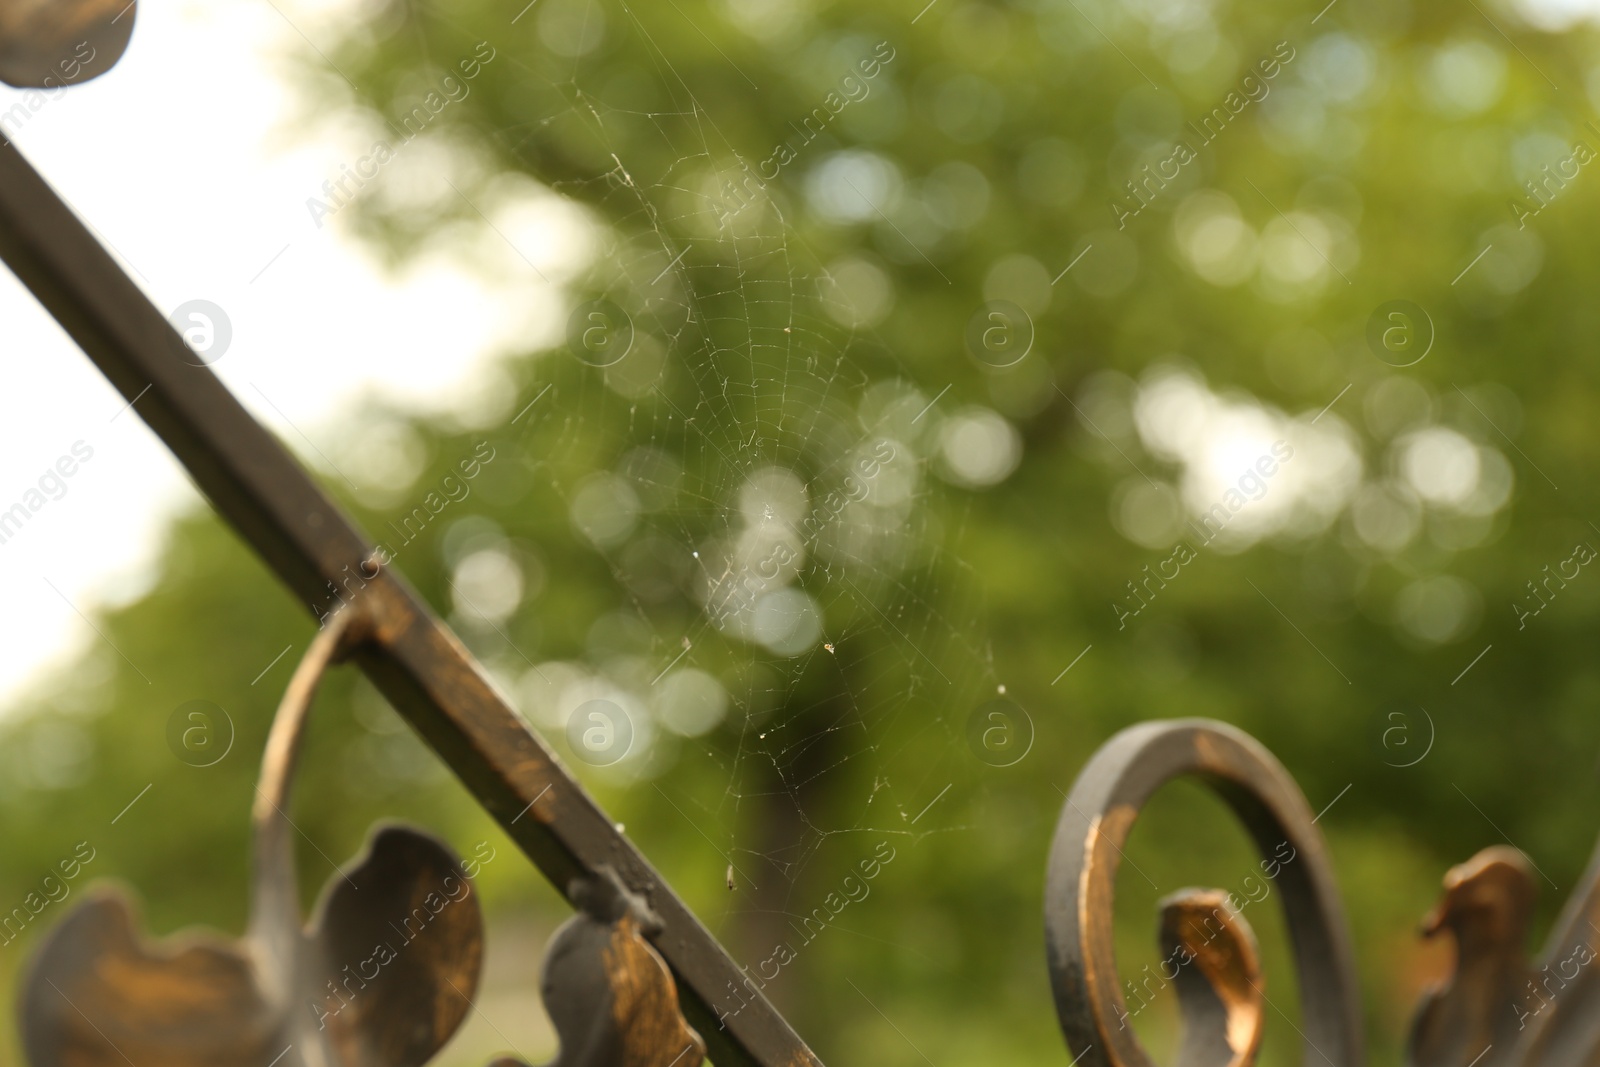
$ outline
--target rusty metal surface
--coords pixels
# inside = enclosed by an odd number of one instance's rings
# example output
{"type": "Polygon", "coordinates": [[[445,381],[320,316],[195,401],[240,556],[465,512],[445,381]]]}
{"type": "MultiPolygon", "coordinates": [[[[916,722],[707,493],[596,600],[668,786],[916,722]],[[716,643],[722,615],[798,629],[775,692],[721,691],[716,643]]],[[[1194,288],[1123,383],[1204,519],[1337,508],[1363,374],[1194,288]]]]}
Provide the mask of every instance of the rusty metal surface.
{"type": "Polygon", "coordinates": [[[685,1013],[706,1040],[719,1065],[809,1065],[821,1063],[762,995],[719,1024],[717,1011],[742,997],[743,973],[705,928],[499,695],[469,653],[398,574],[369,563],[373,545],[205,366],[196,366],[182,339],[12,144],[0,145],[0,256],[166,443],[217,509],[315,616],[326,614],[339,587],[363,604],[376,629],[354,659],[554,885],[563,889],[608,866],[661,917],[661,929],[652,942],[678,978],[685,1013]]]}
{"type": "Polygon", "coordinates": [[[116,63],[127,49],[136,18],[136,3],[131,0],[0,0],[0,81],[19,88],[35,88],[55,91],[97,77],[116,63]]]}
{"type": "MultiPolygon", "coordinates": [[[[1058,1015],[1072,1053],[1087,1067],[1151,1067],[1151,1060],[1127,1022],[1128,1011],[1116,970],[1113,934],[1115,881],[1123,850],[1138,812],[1160,786],[1179,776],[1197,776],[1229,803],[1265,857],[1283,846],[1294,849],[1292,862],[1283,863],[1277,874],[1299,980],[1307,1061],[1330,1067],[1361,1067],[1364,1056],[1352,950],[1326,851],[1308,805],[1286,770],[1263,746],[1235,727],[1204,720],[1150,722],[1124,730],[1103,745],[1077,778],[1057,827],[1046,882],[1047,955],[1058,1015]]],[[[1239,986],[1250,978],[1253,942],[1239,918],[1226,953],[1219,953],[1212,970],[1193,971],[1186,980],[1206,982],[1209,994],[1191,988],[1178,1062],[1188,1067],[1224,1067],[1253,1046],[1247,1031],[1218,1043],[1214,1023],[1233,1018],[1236,1026],[1247,1026],[1260,1012],[1239,986]]]]}
{"type": "Polygon", "coordinates": [[[253,819],[254,866],[249,931],[239,942],[187,932],[154,944],[141,935],[134,907],[120,890],[99,888],[43,941],[25,980],[21,1004],[24,1049],[32,1067],[110,1067],[131,1063],[192,1067],[280,1063],[287,1067],[421,1067],[452,1036],[470,1008],[481,966],[484,937],[478,899],[460,860],[435,838],[416,830],[394,825],[376,828],[362,857],[329,879],[312,923],[301,923],[288,800],[304,723],[321,676],[346,641],[360,639],[361,631],[346,626],[354,612],[343,614],[319,635],[295,672],[268,737],[253,819]]]}

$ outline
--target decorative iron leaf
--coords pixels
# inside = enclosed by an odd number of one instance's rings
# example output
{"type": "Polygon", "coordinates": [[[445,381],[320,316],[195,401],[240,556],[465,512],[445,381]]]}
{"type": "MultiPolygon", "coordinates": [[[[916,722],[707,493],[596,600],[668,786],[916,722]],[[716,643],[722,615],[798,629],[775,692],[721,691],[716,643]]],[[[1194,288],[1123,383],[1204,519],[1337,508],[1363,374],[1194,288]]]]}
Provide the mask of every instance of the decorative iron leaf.
{"type": "Polygon", "coordinates": [[[229,942],[192,932],[151,944],[139,932],[134,908],[119,890],[100,890],[70,914],[44,941],[28,978],[22,1003],[24,1048],[32,1067],[124,1067],[128,1062],[175,1067],[299,1067],[421,1067],[451,1037],[469,1009],[477,986],[482,953],[482,920],[476,894],[450,850],[427,834],[398,825],[377,829],[362,860],[329,882],[315,927],[301,934],[294,958],[298,964],[289,974],[273,975],[257,939],[229,942]]]}
{"type": "Polygon", "coordinates": [[[1458,950],[1454,971],[1447,981],[1425,993],[1418,1007],[1408,1043],[1408,1061],[1416,1067],[1467,1067],[1481,1056],[1486,1058],[1478,1066],[1512,1062],[1513,1047],[1521,1029],[1513,1008],[1531,977],[1525,946],[1537,890],[1527,860],[1514,849],[1496,845],[1446,873],[1441,901],[1422,925],[1425,937],[1448,932],[1458,950]]]}
{"type": "Polygon", "coordinates": [[[235,944],[195,933],[152,947],[141,937],[134,905],[118,889],[98,888],[52,931],[42,947],[24,985],[22,1038],[25,1054],[33,1067],[97,1067],[128,1063],[161,1063],[165,1067],[210,1067],[222,1064],[266,1063],[284,1046],[278,1042],[283,1023],[257,984],[248,953],[235,944]]]}
{"type": "Polygon", "coordinates": [[[401,826],[379,828],[365,857],[349,875],[329,882],[316,924],[316,959],[321,972],[311,984],[310,995],[332,1011],[326,1020],[340,1054],[337,1062],[348,1067],[421,1067],[465,1019],[477,986],[484,944],[478,898],[459,861],[435,839],[401,826]]]}
{"type": "Polygon", "coordinates": [[[0,0],[0,80],[19,88],[57,89],[94,78],[110,69],[122,57],[132,35],[136,14],[136,0],[0,0]]]}
{"type": "MultiPolygon", "coordinates": [[[[571,895],[581,910],[551,937],[543,965],[541,993],[561,1043],[557,1058],[545,1067],[699,1067],[707,1051],[703,1040],[682,1017],[672,973],[644,936],[660,926],[644,900],[629,892],[611,869],[604,869],[600,877],[578,881],[571,895]]],[[[528,1067],[521,1059],[501,1058],[490,1067],[528,1067]]]]}

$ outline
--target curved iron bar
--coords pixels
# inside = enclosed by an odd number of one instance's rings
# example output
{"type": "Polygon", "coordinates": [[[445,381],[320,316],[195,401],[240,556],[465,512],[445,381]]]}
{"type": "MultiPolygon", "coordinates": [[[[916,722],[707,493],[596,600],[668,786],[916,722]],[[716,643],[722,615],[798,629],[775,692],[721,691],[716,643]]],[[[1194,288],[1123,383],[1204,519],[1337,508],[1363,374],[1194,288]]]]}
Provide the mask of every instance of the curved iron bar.
{"type": "Polygon", "coordinates": [[[252,808],[252,873],[250,918],[247,937],[257,950],[256,960],[263,984],[269,987],[293,985],[296,976],[296,960],[302,939],[299,897],[293,843],[293,825],[286,813],[309,713],[325,673],[335,660],[349,653],[370,632],[370,622],[355,610],[344,610],[331,617],[327,625],[316,634],[293,673],[278,708],[268,734],[252,808]]]}
{"type": "MultiPolygon", "coordinates": [[[[1077,778],[1060,819],[1052,847],[1046,885],[1047,956],[1058,1015],[1070,1049],[1085,1067],[1154,1067],[1127,1021],[1127,1008],[1118,983],[1113,939],[1114,883],[1124,847],[1140,810],[1159,787],[1177,777],[1197,776],[1228,802],[1266,857],[1283,841],[1295,850],[1295,859],[1283,865],[1278,876],[1300,984],[1307,1061],[1317,1067],[1361,1067],[1364,1057],[1358,993],[1348,932],[1324,845],[1309,806],[1287,771],[1261,744],[1242,731],[1217,721],[1193,719],[1145,723],[1122,731],[1101,747],[1077,778]]],[[[1235,1061],[1241,1044],[1207,1042],[1194,1021],[1239,1015],[1240,991],[1204,971],[1217,1006],[1208,1013],[1195,998],[1192,975],[1180,1063],[1186,1067],[1219,1067],[1235,1061]]],[[[1237,968],[1234,976],[1248,976],[1248,968],[1237,968]]],[[[1259,995],[1259,981],[1248,981],[1259,995]]]]}

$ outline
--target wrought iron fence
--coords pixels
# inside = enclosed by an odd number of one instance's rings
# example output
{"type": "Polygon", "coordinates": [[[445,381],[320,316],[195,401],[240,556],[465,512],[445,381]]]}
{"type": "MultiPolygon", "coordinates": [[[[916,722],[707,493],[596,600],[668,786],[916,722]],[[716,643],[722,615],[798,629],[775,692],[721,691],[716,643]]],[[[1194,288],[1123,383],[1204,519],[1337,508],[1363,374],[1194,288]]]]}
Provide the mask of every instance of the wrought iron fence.
{"type": "MultiPolygon", "coordinates": [[[[468,1013],[481,964],[483,930],[467,864],[432,837],[398,826],[377,829],[364,856],[333,879],[309,929],[299,916],[285,810],[303,727],[321,675],[342,658],[357,664],[579,913],[549,946],[543,991],[561,1039],[560,1065],[692,1066],[708,1054],[717,1064],[818,1065],[820,1061],[636,848],[497,692],[477,663],[363,533],[235,399],[12,143],[0,147],[0,255],[190,472],[213,505],[322,625],[286,692],[266,750],[256,804],[252,922],[245,942],[202,944],[170,956],[142,942],[125,899],[98,897],[63,920],[42,947],[22,1003],[27,1053],[35,1066],[275,1064],[293,1048],[306,1064],[424,1064],[468,1013]]],[[[1365,1054],[1350,940],[1318,820],[1288,773],[1260,744],[1234,728],[1201,719],[1133,726],[1108,742],[1081,773],[1060,815],[1046,878],[1046,955],[1071,1062],[1096,1067],[1144,1067],[1151,1061],[1129,1025],[1129,1001],[1150,991],[1118,977],[1112,940],[1115,886],[1129,832],[1150,795],[1174,777],[1198,777],[1225,799],[1260,849],[1262,873],[1280,885],[1297,968],[1307,1062],[1359,1067],[1365,1054]]],[[[1573,894],[1540,961],[1523,956],[1532,895],[1528,863],[1512,849],[1490,849],[1450,873],[1428,932],[1450,931],[1459,951],[1454,977],[1421,1004],[1409,1053],[1417,1067],[1589,1062],[1600,1042],[1589,963],[1600,909],[1596,866],[1573,894]],[[1526,995],[1544,989],[1555,1007],[1532,1012],[1526,995]]],[[[1268,1013],[1254,935],[1235,897],[1216,889],[1188,889],[1162,900],[1160,985],[1177,987],[1184,1022],[1179,1067],[1244,1067],[1254,1060],[1268,1013]]],[[[135,6],[111,0],[45,7],[0,3],[0,77],[14,85],[55,85],[95,76],[117,60],[131,33],[135,6]],[[89,41],[97,59],[56,60],[89,41]]]]}

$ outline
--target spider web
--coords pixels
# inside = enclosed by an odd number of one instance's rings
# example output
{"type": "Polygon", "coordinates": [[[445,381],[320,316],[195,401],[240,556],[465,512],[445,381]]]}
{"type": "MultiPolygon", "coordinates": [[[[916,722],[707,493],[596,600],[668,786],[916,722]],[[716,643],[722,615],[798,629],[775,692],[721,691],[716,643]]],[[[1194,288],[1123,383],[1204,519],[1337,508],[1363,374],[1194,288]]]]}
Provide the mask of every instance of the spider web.
{"type": "MultiPolygon", "coordinates": [[[[968,741],[969,714],[1003,692],[976,620],[982,609],[969,568],[945,546],[960,535],[960,507],[938,485],[947,411],[863,322],[858,302],[791,222],[800,175],[843,145],[802,143],[800,164],[768,182],[730,141],[630,8],[624,29],[639,36],[672,100],[668,110],[620,107],[574,72],[554,81],[518,63],[516,76],[565,104],[524,127],[491,132],[513,159],[554,124],[582,131],[593,175],[546,180],[557,193],[599,209],[606,241],[578,292],[565,348],[541,357],[528,403],[510,428],[529,445],[522,461],[554,487],[587,547],[603,559],[621,604],[595,618],[586,655],[558,660],[487,654],[528,718],[585,779],[625,793],[622,809],[657,808],[653,827],[716,850],[712,876],[736,890],[722,916],[745,928],[751,950],[810,912],[830,886],[802,884],[805,872],[833,842],[846,870],[872,855],[874,843],[949,829],[934,807],[953,786],[1011,758],[988,758],[968,741]]],[[[1006,705],[999,746],[1025,751],[1026,713],[1006,705]]]]}

